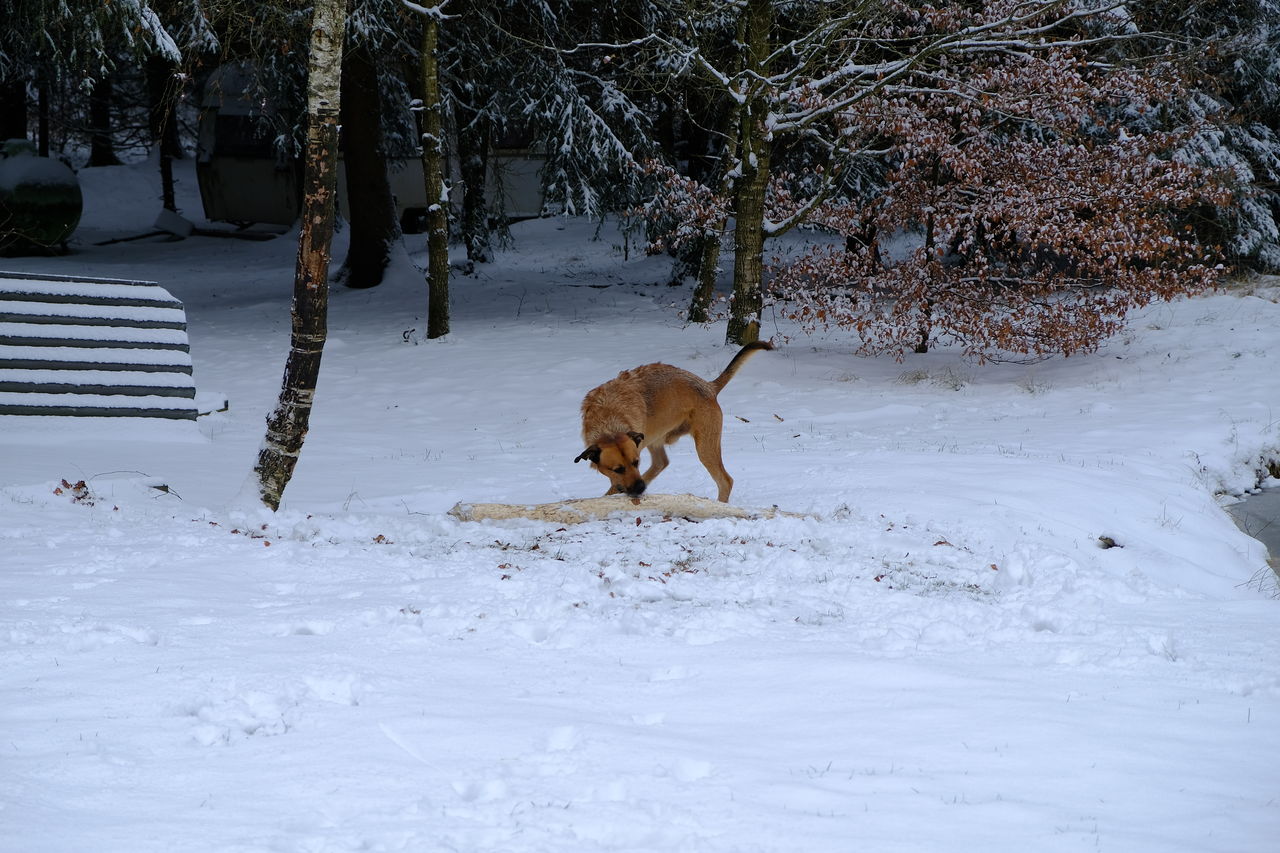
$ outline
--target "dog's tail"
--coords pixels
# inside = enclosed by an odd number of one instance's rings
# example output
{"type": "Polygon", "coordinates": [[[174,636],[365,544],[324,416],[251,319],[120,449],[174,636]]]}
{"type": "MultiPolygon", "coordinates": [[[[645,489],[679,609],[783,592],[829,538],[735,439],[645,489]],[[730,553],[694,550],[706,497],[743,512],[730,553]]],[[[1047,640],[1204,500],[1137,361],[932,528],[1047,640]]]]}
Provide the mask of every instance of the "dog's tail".
{"type": "Polygon", "coordinates": [[[769,341],[756,341],[747,344],[736,354],[721,374],[711,382],[717,394],[726,386],[749,357],[757,351],[762,350],[773,350],[774,346],[769,341]]]}

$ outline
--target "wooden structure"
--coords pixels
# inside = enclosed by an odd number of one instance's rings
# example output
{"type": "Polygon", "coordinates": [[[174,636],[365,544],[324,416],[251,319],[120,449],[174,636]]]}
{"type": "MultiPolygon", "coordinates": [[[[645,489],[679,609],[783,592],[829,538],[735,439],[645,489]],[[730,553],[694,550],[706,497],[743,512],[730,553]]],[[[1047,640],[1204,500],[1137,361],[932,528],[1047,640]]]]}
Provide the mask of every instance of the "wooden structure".
{"type": "Polygon", "coordinates": [[[154,282],[65,277],[0,272],[0,415],[22,415],[196,419],[197,413],[185,313],[181,302],[154,282]]]}
{"type": "MultiPolygon", "coordinates": [[[[202,97],[197,140],[196,171],[206,219],[240,224],[257,223],[292,226],[301,211],[303,170],[300,160],[281,157],[276,147],[273,121],[279,117],[274,105],[260,95],[256,70],[250,62],[221,64],[210,76],[202,97]]],[[[510,220],[542,216],[544,201],[540,172],[547,158],[530,148],[527,135],[513,132],[498,140],[488,159],[487,204],[510,220]]],[[[422,220],[433,201],[427,198],[422,163],[414,147],[387,153],[388,176],[398,216],[406,233],[420,233],[422,220]]],[[[345,168],[340,153],[338,166],[337,201],[340,215],[347,217],[345,168]]],[[[451,157],[446,173],[453,188],[461,187],[460,165],[451,157]]],[[[453,205],[461,201],[461,190],[451,193],[453,205]]]]}

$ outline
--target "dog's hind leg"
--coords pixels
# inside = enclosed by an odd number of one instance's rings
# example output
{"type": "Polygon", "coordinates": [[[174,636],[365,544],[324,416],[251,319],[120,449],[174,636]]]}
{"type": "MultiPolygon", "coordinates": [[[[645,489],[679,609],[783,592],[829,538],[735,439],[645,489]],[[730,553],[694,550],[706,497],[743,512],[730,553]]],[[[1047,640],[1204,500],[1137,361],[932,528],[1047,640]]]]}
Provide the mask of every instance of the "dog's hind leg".
{"type": "Polygon", "coordinates": [[[722,462],[721,443],[722,415],[718,408],[713,411],[707,412],[705,417],[692,431],[698,457],[717,485],[718,489],[718,501],[727,503],[733,486],[733,479],[726,470],[722,462]]]}

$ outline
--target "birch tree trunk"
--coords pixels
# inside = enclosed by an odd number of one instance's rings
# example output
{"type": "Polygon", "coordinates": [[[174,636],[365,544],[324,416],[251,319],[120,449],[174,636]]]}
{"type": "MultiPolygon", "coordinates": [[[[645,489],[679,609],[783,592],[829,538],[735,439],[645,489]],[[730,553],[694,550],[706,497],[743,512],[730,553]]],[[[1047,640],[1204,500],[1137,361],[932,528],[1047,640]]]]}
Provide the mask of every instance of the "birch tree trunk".
{"type": "Polygon", "coordinates": [[[426,221],[428,240],[428,311],[427,338],[437,338],[449,333],[448,198],[443,174],[444,162],[442,107],[437,49],[439,27],[440,23],[436,8],[424,16],[420,53],[423,108],[421,112],[422,160],[428,207],[426,221]]]}
{"type": "Polygon", "coordinates": [[[336,170],[342,50],[345,31],[345,0],[315,0],[308,63],[307,102],[308,120],[305,182],[292,311],[292,335],[279,402],[267,421],[267,431],[255,470],[262,502],[277,511],[306,437],[327,329],[328,274],[335,213],[336,170]]]}

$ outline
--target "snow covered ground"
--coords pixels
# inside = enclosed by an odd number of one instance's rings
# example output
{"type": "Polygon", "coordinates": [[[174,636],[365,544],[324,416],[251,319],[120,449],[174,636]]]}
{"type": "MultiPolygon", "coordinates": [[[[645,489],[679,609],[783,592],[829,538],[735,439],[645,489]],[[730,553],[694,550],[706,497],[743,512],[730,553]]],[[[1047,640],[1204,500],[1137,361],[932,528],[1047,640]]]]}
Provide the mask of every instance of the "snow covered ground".
{"type": "MultiPolygon", "coordinates": [[[[895,361],[852,358],[841,335],[808,338],[769,318],[777,352],[757,354],[725,390],[725,457],[739,506],[777,506],[805,517],[691,522],[642,512],[568,528],[529,522],[463,523],[445,514],[458,501],[542,502],[601,494],[605,479],[577,464],[580,397],[624,368],[660,359],[714,377],[732,357],[720,327],[682,327],[663,258],[642,258],[612,230],[564,220],[523,223],[494,265],[455,280],[454,333],[439,341],[423,340],[425,296],[405,257],[388,283],[371,291],[336,290],[312,429],[281,511],[273,516],[242,497],[280,380],[288,339],[294,243],[207,238],[92,244],[150,230],[160,203],[152,167],[85,170],[86,215],[69,257],[0,259],[1,269],[155,280],[185,302],[200,402],[231,405],[192,424],[0,419],[0,851],[1119,851],[1270,852],[1280,834],[1280,603],[1263,547],[1234,527],[1215,496],[1255,487],[1263,460],[1280,454],[1276,301],[1238,290],[1149,309],[1099,354],[1028,365],[973,366],[944,351],[895,361]]],[[[684,441],[652,491],[714,496],[714,486],[684,441]]],[[[194,176],[185,171],[183,211],[197,219],[194,176]]]]}

